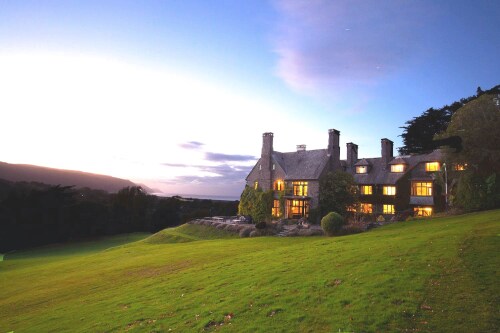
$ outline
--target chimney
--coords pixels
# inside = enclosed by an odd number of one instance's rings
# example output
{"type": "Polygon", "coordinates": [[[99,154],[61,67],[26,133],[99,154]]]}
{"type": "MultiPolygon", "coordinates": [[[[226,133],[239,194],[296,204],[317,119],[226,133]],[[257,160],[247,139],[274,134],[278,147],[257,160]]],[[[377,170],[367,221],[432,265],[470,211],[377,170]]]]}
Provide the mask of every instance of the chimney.
{"type": "Polygon", "coordinates": [[[347,170],[350,171],[354,171],[354,166],[356,163],[358,159],[358,145],[355,144],[351,142],[346,144],[347,148],[347,170]]]}
{"type": "Polygon", "coordinates": [[[261,158],[259,168],[259,185],[263,191],[267,190],[272,189],[272,164],[273,142],[273,133],[269,132],[265,132],[267,133],[263,133],[263,143],[262,147],[261,158]]]}
{"type": "Polygon", "coordinates": [[[334,171],[340,169],[340,153],[339,140],[340,132],[337,130],[333,129],[329,129],[328,154],[329,158],[330,156],[330,161],[331,171],[334,171]]]}
{"type": "Polygon", "coordinates": [[[301,145],[297,145],[296,148],[297,148],[297,152],[304,151],[306,151],[306,145],[302,144],[301,145]]]}
{"type": "Polygon", "coordinates": [[[382,164],[383,170],[386,170],[389,162],[393,159],[393,142],[387,138],[383,138],[382,140],[381,138],[381,148],[382,164]]]}

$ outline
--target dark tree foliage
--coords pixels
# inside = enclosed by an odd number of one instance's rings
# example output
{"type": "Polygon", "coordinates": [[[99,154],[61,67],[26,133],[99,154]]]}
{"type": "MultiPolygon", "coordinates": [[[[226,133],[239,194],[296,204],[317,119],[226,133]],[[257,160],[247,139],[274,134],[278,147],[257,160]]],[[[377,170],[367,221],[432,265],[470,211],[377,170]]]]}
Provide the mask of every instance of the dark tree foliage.
{"type": "Polygon", "coordinates": [[[343,216],[346,216],[349,207],[355,206],[358,202],[359,197],[358,188],[353,176],[347,172],[339,171],[331,172],[324,176],[320,181],[320,197],[319,201],[321,214],[325,215],[330,212],[335,212],[343,216]]]}
{"type": "Polygon", "coordinates": [[[477,95],[461,99],[449,105],[446,105],[440,108],[431,108],[425,111],[419,116],[413,118],[405,123],[406,126],[401,127],[403,130],[402,136],[404,145],[398,149],[399,153],[403,155],[425,153],[437,148],[433,140],[435,135],[444,132],[447,128],[451,120],[452,115],[459,109],[467,103],[476,99],[484,93],[490,93],[496,90],[500,86],[497,86],[485,92],[479,86],[477,89],[477,95]]]}
{"type": "Polygon", "coordinates": [[[70,240],[131,232],[155,232],[167,227],[172,227],[195,217],[211,215],[235,215],[238,202],[207,200],[157,197],[146,193],[139,187],[127,187],[114,194],[86,188],[81,189],[65,186],[51,186],[46,184],[21,182],[14,183],[0,179],[0,252],[3,252],[70,240]]]}

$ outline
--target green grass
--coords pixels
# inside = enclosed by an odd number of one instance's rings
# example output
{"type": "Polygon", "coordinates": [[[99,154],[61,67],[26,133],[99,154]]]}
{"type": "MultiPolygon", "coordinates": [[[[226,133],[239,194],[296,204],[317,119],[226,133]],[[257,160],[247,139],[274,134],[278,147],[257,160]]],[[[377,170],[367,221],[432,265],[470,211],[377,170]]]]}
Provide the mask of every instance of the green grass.
{"type": "Polygon", "coordinates": [[[157,244],[180,243],[202,240],[233,238],[239,238],[238,234],[224,230],[220,230],[215,228],[202,225],[198,225],[184,224],[184,225],[174,228],[165,229],[151,236],[144,241],[150,244],[157,244]]]}
{"type": "Polygon", "coordinates": [[[324,237],[218,239],[217,231],[206,237],[202,226],[184,226],[162,232],[145,240],[98,252],[81,255],[68,255],[59,260],[48,258],[42,262],[28,259],[8,259],[0,264],[0,332],[164,332],[218,331],[227,332],[339,332],[496,332],[499,326],[499,296],[500,210],[480,213],[395,224],[357,235],[330,238],[324,237]],[[176,244],[174,236],[178,236],[181,242],[176,244]]]}
{"type": "Polygon", "coordinates": [[[64,243],[56,244],[24,250],[12,252],[4,255],[6,260],[23,259],[47,259],[52,260],[56,258],[56,257],[60,259],[70,256],[81,255],[85,255],[101,251],[133,242],[141,240],[151,235],[150,233],[129,233],[105,237],[89,240],[79,241],[71,243],[64,243]]]}

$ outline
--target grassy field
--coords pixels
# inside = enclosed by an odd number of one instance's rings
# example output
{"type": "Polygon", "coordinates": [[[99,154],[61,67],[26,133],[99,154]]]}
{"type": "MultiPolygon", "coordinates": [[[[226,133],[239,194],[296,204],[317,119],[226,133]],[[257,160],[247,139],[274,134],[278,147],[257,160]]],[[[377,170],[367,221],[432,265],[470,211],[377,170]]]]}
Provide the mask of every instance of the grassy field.
{"type": "Polygon", "coordinates": [[[0,332],[201,332],[205,331],[246,332],[497,332],[499,327],[500,210],[482,213],[401,223],[383,227],[366,233],[342,237],[279,238],[269,237],[240,239],[219,231],[202,226],[187,226],[166,230],[143,240],[107,249],[105,239],[100,250],[81,254],[74,250],[55,256],[36,257],[37,251],[25,252],[22,258],[8,256],[0,265],[0,332]]]}

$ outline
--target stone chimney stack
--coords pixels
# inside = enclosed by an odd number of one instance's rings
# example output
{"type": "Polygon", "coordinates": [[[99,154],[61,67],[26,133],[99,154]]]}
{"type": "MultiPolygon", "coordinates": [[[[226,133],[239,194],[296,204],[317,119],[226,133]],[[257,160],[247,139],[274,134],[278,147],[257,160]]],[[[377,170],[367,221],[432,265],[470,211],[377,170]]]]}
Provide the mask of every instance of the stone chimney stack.
{"type": "Polygon", "coordinates": [[[387,138],[383,138],[382,140],[381,138],[381,146],[382,166],[385,171],[388,167],[388,163],[393,159],[393,142],[387,138]]]}
{"type": "Polygon", "coordinates": [[[269,132],[265,132],[267,133],[263,133],[263,143],[262,147],[261,158],[259,168],[259,185],[262,190],[266,191],[272,188],[272,164],[273,142],[273,133],[269,132]]]}
{"type": "Polygon", "coordinates": [[[306,145],[302,144],[296,146],[297,150],[297,152],[306,151],[306,145]]]}
{"type": "Polygon", "coordinates": [[[351,142],[346,144],[347,148],[347,171],[354,171],[354,166],[356,163],[358,159],[358,145],[355,144],[351,142]]]}
{"type": "Polygon", "coordinates": [[[340,132],[337,130],[333,129],[329,129],[328,154],[330,158],[331,171],[334,171],[340,169],[340,149],[339,142],[340,132]]]}

